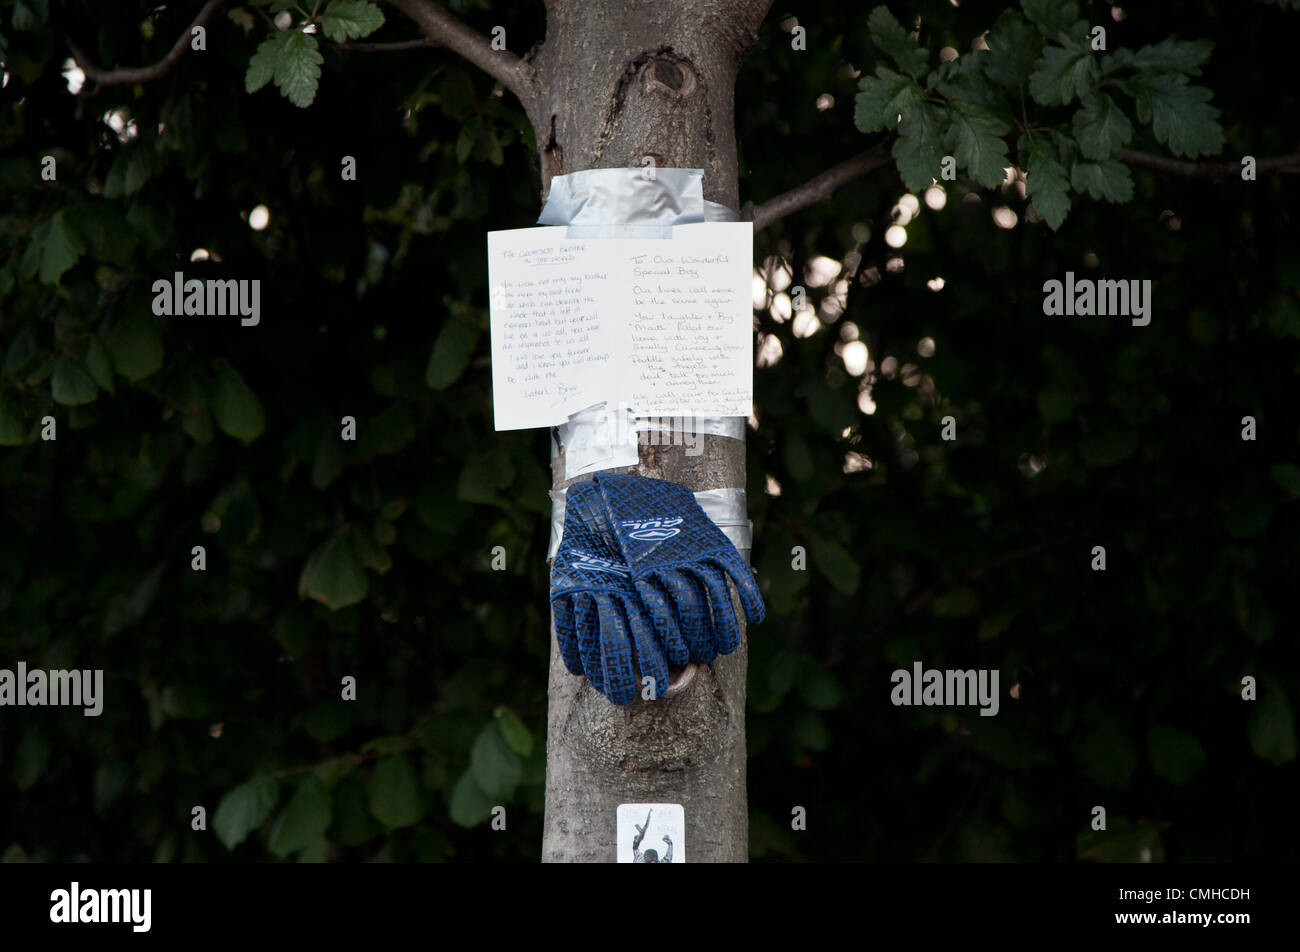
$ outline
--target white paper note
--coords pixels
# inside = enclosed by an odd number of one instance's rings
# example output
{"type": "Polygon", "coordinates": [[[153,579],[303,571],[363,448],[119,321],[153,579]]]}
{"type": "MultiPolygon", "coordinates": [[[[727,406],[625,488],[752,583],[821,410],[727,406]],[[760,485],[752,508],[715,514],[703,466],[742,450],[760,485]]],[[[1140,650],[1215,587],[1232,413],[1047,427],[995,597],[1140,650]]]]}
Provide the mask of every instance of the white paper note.
{"type": "Polygon", "coordinates": [[[490,232],[488,238],[494,405],[497,430],[559,425],[573,412],[602,402],[643,415],[748,416],[752,409],[752,224],[715,222],[674,226],[672,239],[613,238],[568,239],[562,226],[490,232]]]}

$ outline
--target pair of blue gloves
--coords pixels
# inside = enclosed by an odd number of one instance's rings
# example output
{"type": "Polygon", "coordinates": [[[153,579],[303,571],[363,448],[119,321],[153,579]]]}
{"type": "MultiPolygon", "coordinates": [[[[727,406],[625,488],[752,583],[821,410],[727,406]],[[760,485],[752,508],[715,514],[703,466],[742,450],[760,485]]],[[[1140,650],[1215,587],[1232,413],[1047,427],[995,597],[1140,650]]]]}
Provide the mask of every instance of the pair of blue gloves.
{"type": "Polygon", "coordinates": [[[740,634],[727,580],[734,582],[749,623],[761,623],[766,612],[754,575],[732,543],[703,512],[690,489],[676,483],[627,474],[597,473],[592,480],[571,485],[567,490],[563,534],[552,571],[551,599],[561,656],[570,674],[583,675],[614,704],[624,705],[636,698],[640,678],[653,677],[656,697],[664,696],[669,682],[669,665],[682,668],[689,662],[708,663],[738,647],[740,634]]]}

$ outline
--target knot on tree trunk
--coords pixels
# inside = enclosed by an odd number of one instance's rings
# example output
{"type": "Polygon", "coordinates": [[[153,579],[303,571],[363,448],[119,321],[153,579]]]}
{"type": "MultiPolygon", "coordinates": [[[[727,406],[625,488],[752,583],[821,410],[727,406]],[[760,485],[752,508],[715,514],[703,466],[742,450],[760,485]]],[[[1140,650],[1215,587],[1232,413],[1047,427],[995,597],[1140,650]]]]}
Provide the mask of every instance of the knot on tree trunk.
{"type": "Polygon", "coordinates": [[[641,70],[642,90],[646,95],[657,94],[674,101],[688,98],[694,94],[698,86],[694,67],[686,57],[668,53],[660,53],[653,57],[641,70]]]}

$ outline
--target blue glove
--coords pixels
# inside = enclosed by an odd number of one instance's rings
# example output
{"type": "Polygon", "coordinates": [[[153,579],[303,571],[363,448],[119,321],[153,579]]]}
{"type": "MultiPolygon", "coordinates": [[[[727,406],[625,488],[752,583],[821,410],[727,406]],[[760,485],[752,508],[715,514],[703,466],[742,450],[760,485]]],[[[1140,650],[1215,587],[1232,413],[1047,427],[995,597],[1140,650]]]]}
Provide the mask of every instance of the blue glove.
{"type": "Polygon", "coordinates": [[[732,543],[701,509],[689,488],[672,482],[627,474],[597,473],[592,480],[601,492],[609,522],[615,527],[618,550],[630,571],[632,581],[652,619],[669,664],[681,667],[688,662],[711,663],[717,655],[731,653],[739,645],[739,628],[726,578],[735,583],[749,623],[761,623],[766,611],[754,575],[732,543]]]}
{"type": "Polygon", "coordinates": [[[584,676],[615,705],[629,704],[636,696],[640,677],[654,677],[656,698],[666,693],[669,682],[668,664],[654,633],[654,627],[637,593],[606,518],[599,491],[590,481],[573,484],[567,489],[563,535],[552,569],[551,597],[556,635],[563,661],[571,674],[584,676]]]}

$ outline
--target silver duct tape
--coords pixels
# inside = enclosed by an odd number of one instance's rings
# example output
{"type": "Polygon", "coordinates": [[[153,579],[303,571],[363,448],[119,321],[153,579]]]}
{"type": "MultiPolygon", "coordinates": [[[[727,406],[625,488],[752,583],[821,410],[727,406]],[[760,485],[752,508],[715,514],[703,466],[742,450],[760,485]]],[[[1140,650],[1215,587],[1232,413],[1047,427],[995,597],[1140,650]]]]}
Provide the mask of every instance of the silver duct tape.
{"type": "Polygon", "coordinates": [[[565,450],[565,474],[567,480],[592,472],[636,465],[638,458],[636,420],[628,410],[609,410],[603,403],[571,414],[567,423],[553,429],[552,457],[558,455],[557,444],[565,450]]]}
{"type": "MultiPolygon", "coordinates": [[[[652,416],[636,418],[636,428],[638,432],[677,434],[705,434],[742,440],[746,438],[745,427],[748,419],[744,417],[652,416]]],[[[660,445],[674,442],[660,440],[660,445]]]]}
{"type": "Polygon", "coordinates": [[[557,456],[561,446],[565,452],[565,478],[570,479],[593,472],[636,465],[638,461],[638,445],[683,445],[689,455],[698,455],[702,450],[701,442],[694,437],[705,434],[744,441],[746,417],[653,416],[637,418],[628,410],[610,410],[603,403],[572,414],[566,423],[552,430],[551,457],[557,456]]]}
{"type": "Polygon", "coordinates": [[[660,168],[591,169],[554,177],[545,203],[537,222],[542,225],[567,225],[566,238],[635,237],[671,238],[673,225],[703,222],[739,221],[739,214],[728,206],[703,199],[702,169],[660,168]]]}
{"type": "MultiPolygon", "coordinates": [[[[701,508],[748,561],[752,545],[752,522],[748,520],[745,490],[736,488],[726,488],[697,492],[693,495],[701,508]]],[[[555,559],[563,535],[566,489],[549,491],[553,504],[547,560],[555,559]]]]}
{"type": "Polygon", "coordinates": [[[643,169],[625,168],[591,169],[554,177],[538,223],[544,225],[568,225],[568,238],[631,237],[671,238],[673,225],[705,221],[701,169],[661,169],[648,167],[643,169]]]}

